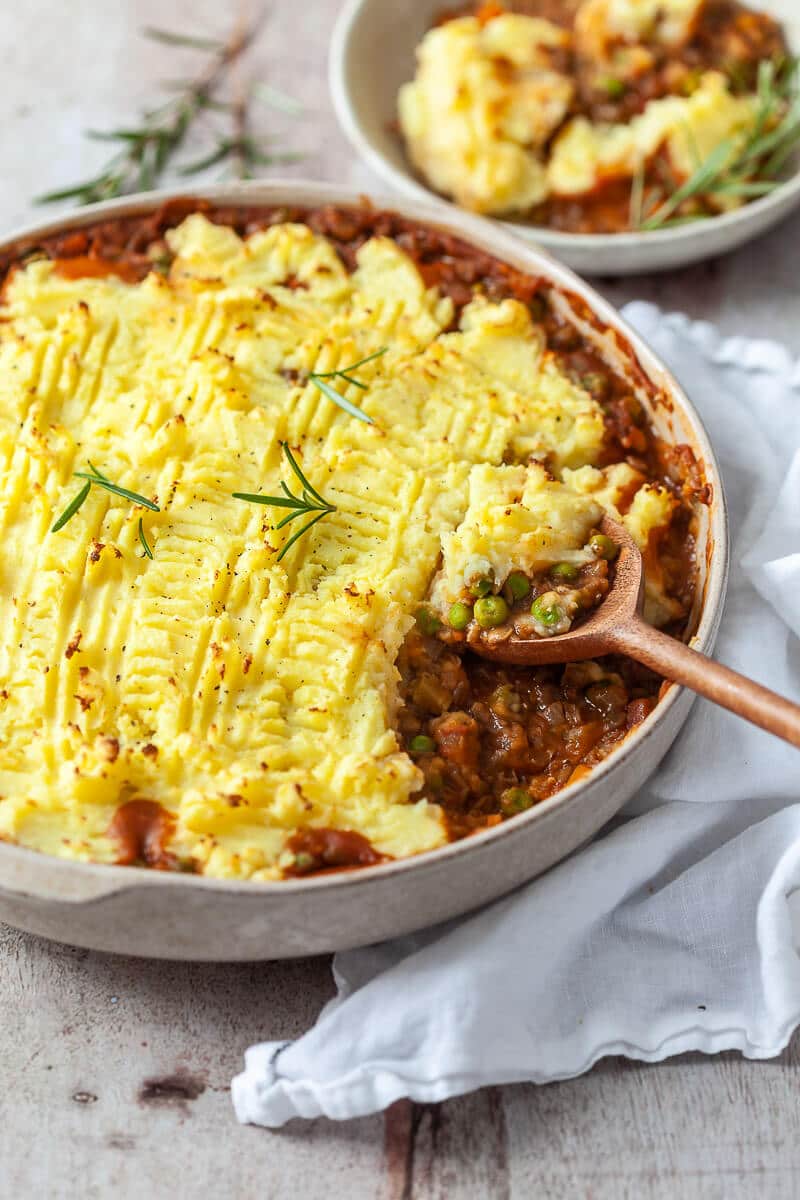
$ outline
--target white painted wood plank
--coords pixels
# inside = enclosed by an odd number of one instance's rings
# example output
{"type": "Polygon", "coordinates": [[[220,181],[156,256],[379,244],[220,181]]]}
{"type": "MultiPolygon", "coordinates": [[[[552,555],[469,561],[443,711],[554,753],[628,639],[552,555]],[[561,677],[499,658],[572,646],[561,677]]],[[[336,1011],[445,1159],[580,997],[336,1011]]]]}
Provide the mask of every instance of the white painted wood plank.
{"type": "Polygon", "coordinates": [[[782,1058],[767,1063],[747,1061],[731,1054],[708,1058],[691,1054],[658,1065],[643,1065],[610,1058],[584,1078],[542,1088],[524,1086],[504,1090],[512,1196],[536,1195],[537,1200],[590,1196],[594,1200],[664,1200],[701,1198],[705,1200],[748,1200],[752,1197],[789,1200],[800,1192],[800,1146],[796,1137],[800,1121],[797,1076],[799,1042],[797,1038],[782,1058]]]}
{"type": "Polygon", "coordinates": [[[337,1126],[327,1122],[299,1124],[285,1136],[236,1125],[229,1095],[230,1076],[241,1068],[243,1048],[258,1039],[292,1037],[308,1026],[333,989],[327,960],[241,966],[168,964],[90,954],[0,928],[0,1082],[0,1196],[105,1198],[113,1186],[118,1196],[189,1197],[210,1189],[213,1195],[280,1197],[296,1195],[316,1200],[347,1194],[371,1196],[382,1168],[382,1117],[337,1126]]]}

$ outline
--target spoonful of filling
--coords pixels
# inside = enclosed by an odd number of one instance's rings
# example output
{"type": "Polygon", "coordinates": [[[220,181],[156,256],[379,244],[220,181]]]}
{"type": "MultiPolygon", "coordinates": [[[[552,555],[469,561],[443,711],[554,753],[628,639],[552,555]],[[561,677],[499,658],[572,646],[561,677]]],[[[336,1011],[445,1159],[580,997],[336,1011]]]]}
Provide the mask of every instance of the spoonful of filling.
{"type": "MultiPolygon", "coordinates": [[[[483,561],[468,562],[464,574],[465,595],[453,602],[436,635],[445,641],[465,643],[474,653],[491,660],[520,667],[592,659],[616,652],[627,655],[666,678],[687,687],[800,748],[800,707],[766,688],[690,648],[682,642],[654,628],[642,616],[645,585],[642,555],[628,528],[604,514],[584,545],[560,561],[531,574],[517,569],[507,573],[499,592],[495,578],[483,561]]],[[[432,602],[441,594],[443,583],[441,574],[432,589],[432,602]]]]}

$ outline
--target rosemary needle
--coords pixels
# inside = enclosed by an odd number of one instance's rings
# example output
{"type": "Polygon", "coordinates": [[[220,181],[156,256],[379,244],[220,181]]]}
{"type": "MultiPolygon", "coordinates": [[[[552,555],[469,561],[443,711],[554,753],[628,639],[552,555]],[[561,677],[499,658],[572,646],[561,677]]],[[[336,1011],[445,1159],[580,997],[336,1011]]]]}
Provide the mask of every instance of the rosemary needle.
{"type": "Polygon", "coordinates": [[[142,29],[142,33],[148,38],[166,45],[219,52],[224,50],[224,43],[217,39],[185,34],[151,26],[147,26],[142,29]]]}
{"type": "Polygon", "coordinates": [[[88,497],[91,487],[91,483],[87,482],[73,499],[51,528],[51,532],[55,533],[65,526],[70,519],[76,514],[88,497]]]}
{"type": "Polygon", "coordinates": [[[251,503],[292,510],[274,527],[279,530],[299,517],[314,514],[306,524],[295,532],[283,546],[276,561],[280,562],[291,547],[321,519],[336,510],[313,486],[305,476],[286,442],[281,442],[282,449],[292,471],[300,483],[302,491],[300,496],[295,496],[282,479],[280,486],[284,495],[278,496],[265,495],[260,493],[232,493],[233,497],[251,503]]]}
{"type": "Polygon", "coordinates": [[[265,104],[280,111],[293,115],[301,115],[304,111],[304,107],[301,102],[281,90],[262,81],[255,84],[253,88],[253,96],[265,104]]]}
{"type": "Polygon", "coordinates": [[[138,537],[146,556],[152,560],[154,557],[153,552],[147,540],[144,530],[142,517],[140,517],[138,523],[138,537]]]}

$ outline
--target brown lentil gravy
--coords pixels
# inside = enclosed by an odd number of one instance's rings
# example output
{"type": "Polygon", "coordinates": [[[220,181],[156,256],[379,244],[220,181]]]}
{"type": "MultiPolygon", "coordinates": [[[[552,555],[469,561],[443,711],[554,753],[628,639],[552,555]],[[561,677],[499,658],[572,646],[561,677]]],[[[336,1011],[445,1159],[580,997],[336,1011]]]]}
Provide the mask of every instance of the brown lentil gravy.
{"type": "MultiPolygon", "coordinates": [[[[399,706],[396,724],[399,740],[420,767],[425,783],[417,795],[441,806],[451,838],[458,838],[516,815],[587,773],[655,708],[663,681],[640,665],[619,656],[563,666],[518,670],[480,660],[455,638],[450,645],[415,626],[408,635],[399,655],[399,706]]],[[[529,307],[561,369],[588,391],[603,409],[606,433],[601,466],[624,461],[669,489],[678,502],[671,524],[644,552],[645,564],[657,559],[666,593],[680,604],[684,618],[668,631],[682,637],[692,604],[695,581],[693,505],[709,503],[712,492],[690,447],[666,444],[654,435],[629,381],[613,371],[595,349],[551,302],[549,281],[524,273],[446,233],[372,207],[365,201],[358,207],[227,207],[181,196],[148,215],[119,218],[18,245],[0,263],[0,281],[21,262],[44,255],[56,261],[60,272],[70,278],[113,274],[134,282],[153,270],[168,270],[170,258],[164,233],[195,211],[244,235],[283,221],[300,221],[330,240],[348,269],[354,269],[357,250],[372,235],[392,237],[414,260],[427,283],[454,301],[456,326],[461,311],[478,290],[494,301],[512,297],[529,307]]],[[[121,806],[107,831],[119,849],[118,863],[140,863],[163,869],[183,869],[163,848],[173,818],[156,803],[139,798],[121,806]]],[[[386,860],[363,837],[349,830],[300,830],[287,842],[295,857],[294,875],[372,865],[386,860]]],[[[599,567],[580,574],[576,586],[596,586],[606,572],[599,567]]],[[[597,324],[589,308],[573,295],[570,304],[583,320],[597,324]]],[[[623,512],[633,496],[619,502],[623,512]]],[[[631,376],[639,369],[631,360],[631,376]]]]}
{"type": "MultiPolygon", "coordinates": [[[[559,51],[559,60],[552,65],[572,76],[576,84],[576,96],[565,121],[581,114],[596,123],[626,123],[643,112],[649,102],[670,95],[689,95],[704,71],[722,71],[736,94],[755,90],[759,65],[763,60],[785,65],[791,54],[780,22],[766,13],[754,11],[738,0],[705,0],[691,38],[680,49],[647,43],[652,63],[633,79],[617,80],[611,75],[598,78],[596,65],[583,60],[577,53],[559,51]]],[[[523,216],[532,223],[568,233],[614,233],[631,230],[631,180],[614,176],[602,179],[592,191],[575,196],[552,196],[523,216]]],[[[571,30],[581,0],[475,0],[455,8],[446,8],[437,16],[436,25],[464,15],[474,15],[485,22],[506,11],[544,19],[571,30]]],[[[660,150],[646,165],[642,183],[645,193],[671,195],[680,185],[667,154],[660,150]]],[[[715,215],[716,211],[700,195],[683,215],[715,215]]]]}

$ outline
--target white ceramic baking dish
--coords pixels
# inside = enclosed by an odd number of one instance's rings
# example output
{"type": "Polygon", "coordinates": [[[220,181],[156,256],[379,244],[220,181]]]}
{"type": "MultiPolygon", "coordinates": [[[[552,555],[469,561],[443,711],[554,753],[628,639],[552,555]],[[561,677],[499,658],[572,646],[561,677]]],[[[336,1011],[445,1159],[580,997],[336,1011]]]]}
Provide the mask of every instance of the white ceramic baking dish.
{"type": "MultiPolygon", "coordinates": [[[[459,6],[438,0],[347,0],[337,21],[329,51],[329,82],[332,99],[341,127],[359,155],[392,190],[408,198],[432,201],[437,198],[411,166],[396,128],[396,104],[399,87],[414,76],[416,46],[443,10],[459,6]]],[[[576,270],[589,274],[619,275],[673,269],[727,252],[767,232],[800,204],[800,156],[795,156],[784,184],[769,195],[715,219],[647,233],[597,234],[570,234],[516,221],[507,222],[520,236],[547,249],[576,270]]],[[[800,4],[795,0],[748,0],[749,7],[770,13],[783,23],[790,45],[800,51],[800,4]]]]}
{"type": "MultiPolygon", "coordinates": [[[[508,823],[418,857],[372,868],[280,883],[231,882],[137,868],[75,863],[0,843],[0,920],[47,937],[90,948],[153,957],[201,960],[251,960],[309,955],[374,942],[452,917],[500,896],[552,866],[595,834],[630,798],[657,766],[688,716],[693,696],[673,685],[651,715],[589,776],[508,823]]],[[[587,305],[594,320],[581,328],[632,381],[658,433],[669,441],[688,443],[702,464],[713,495],[710,506],[699,509],[697,531],[698,589],[693,624],[697,649],[710,653],[719,623],[727,576],[727,525],[725,503],[716,460],[699,417],[674,378],[609,305],[571,271],[500,226],[442,206],[375,201],[379,205],[461,237],[518,268],[548,280],[565,306],[587,305]]],[[[357,204],[357,195],[329,185],[294,182],[250,183],[202,190],[203,199],[229,206],[357,204]]],[[[16,232],[0,242],[0,256],[21,243],[113,217],[151,212],[176,193],[160,192],[99,205],[16,232]]]]}

